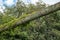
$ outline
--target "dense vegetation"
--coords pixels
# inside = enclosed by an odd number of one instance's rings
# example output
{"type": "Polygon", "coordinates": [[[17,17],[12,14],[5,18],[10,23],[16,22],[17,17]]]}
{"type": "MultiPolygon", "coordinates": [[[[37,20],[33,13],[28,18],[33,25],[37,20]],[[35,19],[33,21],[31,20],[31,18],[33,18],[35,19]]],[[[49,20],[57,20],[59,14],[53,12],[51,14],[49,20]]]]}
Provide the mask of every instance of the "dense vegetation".
{"type": "MultiPolygon", "coordinates": [[[[41,17],[37,19],[31,21],[21,25],[19,25],[14,28],[10,29],[0,32],[0,40],[60,40],[60,10],[58,11],[57,11],[46,16],[41,17]]],[[[2,25],[11,21],[20,17],[22,16],[20,15],[24,15],[24,16],[29,14],[34,13],[37,11],[39,11],[44,8],[46,8],[46,4],[44,3],[42,4],[41,2],[37,2],[36,5],[32,4],[31,3],[27,5],[23,3],[23,2],[18,0],[17,4],[15,5],[17,6],[7,7],[7,5],[4,13],[6,15],[0,14],[0,25],[2,25]]]]}

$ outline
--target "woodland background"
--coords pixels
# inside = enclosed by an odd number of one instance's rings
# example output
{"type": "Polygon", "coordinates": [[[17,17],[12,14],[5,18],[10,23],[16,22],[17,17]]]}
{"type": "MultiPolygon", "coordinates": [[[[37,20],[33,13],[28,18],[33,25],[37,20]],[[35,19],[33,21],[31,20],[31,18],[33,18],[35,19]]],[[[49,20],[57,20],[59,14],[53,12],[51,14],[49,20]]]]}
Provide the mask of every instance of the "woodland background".
{"type": "MultiPolygon", "coordinates": [[[[10,29],[0,32],[0,40],[60,40],[60,10],[57,11],[52,13],[48,15],[44,16],[41,17],[31,21],[24,24],[19,25],[14,28],[10,29]]],[[[40,11],[45,8],[49,6],[49,5],[42,2],[43,1],[36,2],[36,5],[31,3],[30,3],[27,5],[23,2],[19,0],[18,1],[14,7],[14,5],[11,7],[9,7],[5,5],[6,9],[5,8],[4,13],[1,13],[0,11],[0,25],[2,25],[16,19],[22,16],[23,14],[24,17],[29,14],[33,14],[37,12],[38,11],[40,11]]],[[[12,21],[12,23],[13,23],[13,22],[12,21]]],[[[10,24],[9,23],[9,25],[10,25],[10,24]]]]}

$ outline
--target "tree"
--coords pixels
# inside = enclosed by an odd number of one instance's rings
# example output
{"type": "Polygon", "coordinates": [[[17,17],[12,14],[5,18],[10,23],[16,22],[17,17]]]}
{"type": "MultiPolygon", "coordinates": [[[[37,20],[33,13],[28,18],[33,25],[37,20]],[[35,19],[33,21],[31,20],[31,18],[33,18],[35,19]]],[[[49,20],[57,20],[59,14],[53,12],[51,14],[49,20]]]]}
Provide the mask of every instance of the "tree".
{"type": "Polygon", "coordinates": [[[2,27],[2,24],[0,29],[1,31],[7,29],[11,26],[14,27],[16,25],[22,24],[28,22],[29,21],[37,18],[51,13],[52,12],[54,12],[60,9],[60,3],[56,3],[58,4],[53,5],[41,10],[39,13],[39,11],[33,14],[32,14],[25,16],[27,17],[23,16],[22,20],[21,17],[10,22],[8,22],[8,23],[3,25],[2,27]],[[53,10],[52,11],[52,9],[53,9],[53,10]],[[12,22],[13,22],[13,23],[12,24],[12,22]],[[9,24],[9,25],[8,26],[8,24],[9,24]]]}

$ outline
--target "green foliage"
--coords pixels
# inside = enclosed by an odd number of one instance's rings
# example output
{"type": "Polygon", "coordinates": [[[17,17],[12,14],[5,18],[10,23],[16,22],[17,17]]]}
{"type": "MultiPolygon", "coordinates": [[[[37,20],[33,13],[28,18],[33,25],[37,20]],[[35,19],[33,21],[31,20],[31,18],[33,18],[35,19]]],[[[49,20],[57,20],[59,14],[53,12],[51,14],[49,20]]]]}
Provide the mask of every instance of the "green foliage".
{"type": "Polygon", "coordinates": [[[46,7],[46,5],[44,4],[42,4],[38,2],[37,1],[36,5],[32,4],[28,4],[28,6],[27,6],[22,2],[19,1],[16,5],[15,7],[7,8],[6,7],[5,14],[6,15],[1,15],[0,18],[0,27],[3,31],[2,27],[3,29],[5,25],[7,29],[7,27],[9,27],[9,29],[8,29],[5,31],[0,32],[0,40],[60,40],[60,10],[56,12],[50,14],[46,16],[41,17],[35,20],[29,22],[25,24],[19,25],[14,28],[10,29],[10,28],[12,25],[13,25],[18,21],[30,15],[30,13],[34,14],[36,12],[39,10],[40,10],[46,7]],[[23,12],[23,16],[22,14],[23,12]],[[6,12],[6,10],[7,10],[7,11],[6,12]],[[24,15],[24,13],[25,13],[25,14],[24,15]],[[18,19],[18,17],[19,17],[19,18],[18,19]],[[10,24],[10,27],[9,26],[10,24]]]}
{"type": "Polygon", "coordinates": [[[6,23],[7,23],[12,20],[17,19],[15,18],[10,16],[4,15],[5,16],[1,16],[0,21],[0,25],[6,23]]]}

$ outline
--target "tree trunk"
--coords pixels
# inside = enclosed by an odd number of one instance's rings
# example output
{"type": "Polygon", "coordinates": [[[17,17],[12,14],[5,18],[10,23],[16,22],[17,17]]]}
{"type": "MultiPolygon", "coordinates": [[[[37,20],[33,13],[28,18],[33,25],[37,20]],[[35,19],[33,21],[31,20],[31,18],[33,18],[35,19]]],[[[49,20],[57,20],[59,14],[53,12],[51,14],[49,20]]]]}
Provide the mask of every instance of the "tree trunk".
{"type": "Polygon", "coordinates": [[[60,2],[58,3],[57,3],[48,7],[45,8],[40,11],[35,12],[37,13],[31,14],[28,16],[22,19],[19,18],[15,20],[12,20],[12,21],[2,25],[0,25],[0,32],[4,30],[11,29],[9,28],[14,28],[18,25],[23,24],[30,21],[38,18],[52,13],[53,12],[60,10],[60,2]]]}

